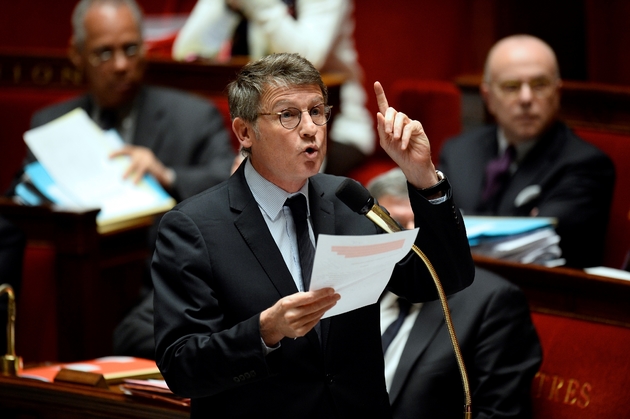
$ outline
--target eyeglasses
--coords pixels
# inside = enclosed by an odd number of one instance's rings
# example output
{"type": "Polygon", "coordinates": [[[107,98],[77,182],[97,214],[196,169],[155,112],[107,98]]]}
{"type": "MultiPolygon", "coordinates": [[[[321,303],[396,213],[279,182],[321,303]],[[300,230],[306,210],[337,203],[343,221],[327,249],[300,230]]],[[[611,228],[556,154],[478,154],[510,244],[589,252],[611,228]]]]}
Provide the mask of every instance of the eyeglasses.
{"type": "Polygon", "coordinates": [[[540,77],[526,82],[518,80],[508,80],[497,83],[500,94],[508,98],[515,98],[519,96],[524,85],[527,85],[534,96],[541,98],[549,96],[557,85],[557,79],[552,80],[546,77],[540,77]]]}
{"type": "Polygon", "coordinates": [[[319,104],[307,110],[302,111],[302,110],[292,107],[284,109],[279,112],[269,113],[260,113],[257,115],[278,115],[280,123],[283,127],[290,130],[295,128],[300,124],[303,111],[304,112],[308,112],[312,120],[315,125],[322,126],[326,124],[330,118],[332,105],[330,106],[323,104],[319,104]]]}
{"type": "Polygon", "coordinates": [[[140,53],[141,46],[138,44],[133,43],[125,45],[120,49],[112,49],[108,47],[98,49],[89,53],[88,58],[90,64],[96,67],[106,63],[113,62],[116,53],[121,52],[127,59],[131,59],[137,57],[140,53]]]}

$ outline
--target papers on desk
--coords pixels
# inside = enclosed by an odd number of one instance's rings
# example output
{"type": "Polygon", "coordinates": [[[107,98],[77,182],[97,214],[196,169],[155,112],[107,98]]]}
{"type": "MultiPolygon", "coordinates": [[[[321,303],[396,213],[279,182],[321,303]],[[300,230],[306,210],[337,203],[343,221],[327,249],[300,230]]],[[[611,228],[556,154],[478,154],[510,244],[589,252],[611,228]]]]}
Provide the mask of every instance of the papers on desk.
{"type": "Polygon", "coordinates": [[[186,398],[177,396],[171,392],[166,383],[165,380],[157,379],[140,380],[134,379],[125,379],[123,383],[119,386],[124,393],[130,396],[164,402],[181,406],[190,406],[190,398],[186,398]]]}
{"type": "MultiPolygon", "coordinates": [[[[123,147],[124,143],[116,131],[102,131],[82,109],[76,109],[67,114],[40,127],[27,131],[24,135],[24,140],[38,161],[26,167],[25,172],[31,185],[46,199],[61,207],[77,210],[100,208],[96,224],[103,226],[133,218],[154,214],[166,211],[174,206],[175,202],[152,176],[146,176],[136,185],[131,179],[123,180],[123,174],[129,163],[128,157],[123,156],[112,159],[108,156],[115,150],[123,147]]],[[[29,186],[22,184],[15,190],[26,203],[37,204],[37,196],[33,197],[25,193],[29,186]]]]}
{"type": "Polygon", "coordinates": [[[335,306],[324,314],[324,318],[347,312],[377,302],[391,276],[396,263],[405,257],[411,249],[419,230],[418,228],[390,234],[383,234],[364,236],[341,236],[319,235],[314,263],[310,288],[314,290],[332,286],[341,297],[335,306]]]}
{"type": "Polygon", "coordinates": [[[523,263],[533,263],[551,267],[563,265],[565,261],[561,257],[561,251],[558,244],[560,239],[554,228],[556,220],[552,218],[464,216],[467,234],[472,253],[495,258],[523,263]]]}
{"type": "Polygon", "coordinates": [[[63,364],[56,364],[23,369],[17,374],[21,377],[34,379],[49,382],[53,382],[57,374],[63,369],[102,374],[104,378],[107,382],[114,382],[121,381],[126,378],[155,377],[162,377],[155,361],[141,358],[121,356],[111,356],[94,359],[63,364]]]}

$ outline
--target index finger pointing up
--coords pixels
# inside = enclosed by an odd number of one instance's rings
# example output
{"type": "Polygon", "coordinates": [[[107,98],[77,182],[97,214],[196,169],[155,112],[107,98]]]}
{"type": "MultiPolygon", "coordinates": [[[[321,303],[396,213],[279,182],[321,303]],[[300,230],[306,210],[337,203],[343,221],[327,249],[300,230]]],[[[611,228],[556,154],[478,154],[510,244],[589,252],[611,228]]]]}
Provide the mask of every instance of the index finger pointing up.
{"type": "Polygon", "coordinates": [[[384,115],[389,107],[387,99],[383,88],[380,82],[376,81],[374,84],[374,89],[376,96],[378,107],[380,112],[384,115]]]}

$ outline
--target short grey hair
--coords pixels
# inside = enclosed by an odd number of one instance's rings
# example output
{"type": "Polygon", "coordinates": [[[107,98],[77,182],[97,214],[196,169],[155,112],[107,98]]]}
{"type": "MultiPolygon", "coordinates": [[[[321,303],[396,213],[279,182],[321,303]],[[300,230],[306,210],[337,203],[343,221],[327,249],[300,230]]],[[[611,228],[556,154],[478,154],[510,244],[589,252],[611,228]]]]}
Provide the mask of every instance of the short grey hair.
{"type": "Polygon", "coordinates": [[[407,180],[403,172],[400,168],[397,167],[375,177],[368,183],[367,188],[371,195],[373,197],[377,200],[386,195],[390,195],[399,198],[408,198],[407,180]]]}
{"type": "MultiPolygon", "coordinates": [[[[258,115],[261,111],[261,98],[265,91],[271,87],[317,86],[321,90],[325,104],[327,104],[328,98],[327,88],[323,81],[319,72],[308,60],[296,53],[274,53],[247,64],[239,71],[236,79],[228,85],[228,103],[232,120],[238,117],[247,122],[252,123],[254,131],[258,133],[256,123],[258,115]]],[[[241,152],[245,155],[250,155],[251,150],[242,148],[241,152]]]]}
{"type": "Polygon", "coordinates": [[[85,18],[90,8],[95,5],[106,4],[110,4],[116,7],[128,7],[131,11],[141,36],[143,32],[143,15],[142,11],[135,0],[81,0],[75,7],[72,14],[71,20],[73,31],[73,37],[75,46],[80,50],[84,47],[87,37],[85,25],[85,18]]]}

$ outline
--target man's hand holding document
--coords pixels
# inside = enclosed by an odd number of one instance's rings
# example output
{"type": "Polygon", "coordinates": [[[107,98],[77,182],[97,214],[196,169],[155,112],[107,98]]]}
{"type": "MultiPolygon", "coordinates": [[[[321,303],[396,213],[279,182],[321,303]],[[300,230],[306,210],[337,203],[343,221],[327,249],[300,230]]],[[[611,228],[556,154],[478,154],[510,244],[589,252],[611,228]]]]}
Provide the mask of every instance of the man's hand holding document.
{"type": "Polygon", "coordinates": [[[310,286],[312,290],[328,287],[332,287],[341,297],[335,306],[324,314],[324,318],[347,312],[377,302],[392,274],[395,264],[406,256],[411,249],[419,229],[418,228],[390,234],[383,234],[367,236],[341,236],[319,235],[310,286]]]}
{"type": "MultiPolygon", "coordinates": [[[[66,199],[63,204],[82,209],[100,208],[96,223],[100,226],[137,217],[163,212],[171,208],[176,203],[151,176],[146,176],[139,184],[122,177],[129,163],[127,157],[109,158],[112,152],[123,146],[122,138],[114,131],[103,132],[88,116],[82,109],[77,109],[49,123],[26,132],[23,137],[29,148],[38,160],[49,179],[45,180],[31,176],[31,181],[44,195],[48,195],[46,189],[52,187],[61,192],[66,199]],[[68,200],[72,201],[75,205],[68,205],[68,200]]],[[[31,173],[41,173],[32,169],[31,173]]],[[[53,196],[52,201],[56,202],[53,196]]]]}

